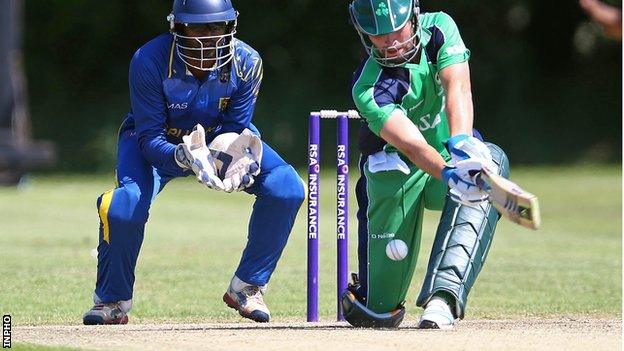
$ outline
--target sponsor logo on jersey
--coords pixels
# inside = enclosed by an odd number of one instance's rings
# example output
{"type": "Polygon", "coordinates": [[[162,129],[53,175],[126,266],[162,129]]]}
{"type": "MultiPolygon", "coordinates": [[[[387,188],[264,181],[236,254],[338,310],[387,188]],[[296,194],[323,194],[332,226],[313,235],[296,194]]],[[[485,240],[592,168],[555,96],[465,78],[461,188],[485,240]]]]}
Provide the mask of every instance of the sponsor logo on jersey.
{"type": "Polygon", "coordinates": [[[418,121],[417,125],[420,131],[425,131],[430,129],[434,129],[437,125],[441,123],[441,118],[440,114],[435,115],[432,122],[431,120],[431,116],[432,115],[428,114],[426,115],[421,117],[419,123],[418,121]]]}
{"type": "MultiPolygon", "coordinates": [[[[171,127],[167,129],[167,136],[175,137],[176,138],[180,138],[185,135],[188,135],[193,131],[179,128],[175,128],[171,127]]],[[[205,127],[205,132],[208,133],[212,133],[217,127],[218,126],[213,126],[211,127],[205,127]]]]}
{"type": "Polygon", "coordinates": [[[467,49],[463,43],[459,43],[461,44],[454,45],[449,47],[445,50],[448,55],[455,55],[464,54],[467,50],[467,49]]]}
{"type": "Polygon", "coordinates": [[[225,110],[228,106],[230,101],[230,97],[224,97],[219,99],[219,111],[221,112],[225,111],[225,110]]]}
{"type": "Polygon", "coordinates": [[[182,103],[172,103],[167,105],[168,109],[174,109],[183,110],[188,108],[188,103],[186,102],[182,103]]]}

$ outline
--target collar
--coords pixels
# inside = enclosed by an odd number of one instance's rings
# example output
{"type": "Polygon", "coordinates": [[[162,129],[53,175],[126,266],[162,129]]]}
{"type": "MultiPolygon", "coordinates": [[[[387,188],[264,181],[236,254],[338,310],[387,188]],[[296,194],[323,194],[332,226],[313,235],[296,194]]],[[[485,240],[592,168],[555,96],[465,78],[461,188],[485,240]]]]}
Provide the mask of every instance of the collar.
{"type": "Polygon", "coordinates": [[[432,34],[427,28],[422,27],[421,21],[419,19],[419,26],[421,33],[420,44],[421,42],[421,48],[424,48],[429,42],[431,38],[432,34]]]}
{"type": "Polygon", "coordinates": [[[425,51],[427,45],[431,39],[432,35],[431,31],[426,28],[422,27],[421,22],[419,16],[420,40],[420,44],[419,53],[416,55],[419,57],[417,63],[406,63],[403,67],[414,69],[424,70],[426,66],[427,61],[425,51]],[[420,65],[424,62],[424,65],[420,65]]]}

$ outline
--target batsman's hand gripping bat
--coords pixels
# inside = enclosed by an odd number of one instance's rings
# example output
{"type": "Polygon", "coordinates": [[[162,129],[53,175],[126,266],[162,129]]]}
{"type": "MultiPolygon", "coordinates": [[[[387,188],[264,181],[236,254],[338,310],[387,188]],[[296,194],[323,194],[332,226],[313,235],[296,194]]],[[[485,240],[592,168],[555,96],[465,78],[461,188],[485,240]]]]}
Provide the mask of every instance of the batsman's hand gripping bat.
{"type": "Polygon", "coordinates": [[[535,195],[525,191],[516,184],[491,171],[484,167],[478,177],[480,183],[489,193],[489,200],[492,204],[503,216],[520,225],[535,230],[539,228],[541,220],[538,199],[535,195]]]}

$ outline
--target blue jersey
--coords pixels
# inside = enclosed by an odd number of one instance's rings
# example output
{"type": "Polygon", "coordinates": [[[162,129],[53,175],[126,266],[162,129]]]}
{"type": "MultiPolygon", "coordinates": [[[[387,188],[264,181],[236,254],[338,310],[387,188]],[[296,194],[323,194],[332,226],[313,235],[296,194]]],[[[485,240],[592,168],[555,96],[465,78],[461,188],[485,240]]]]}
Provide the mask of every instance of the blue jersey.
{"type": "Polygon", "coordinates": [[[255,50],[240,40],[234,39],[234,56],[227,77],[223,77],[223,69],[209,72],[204,80],[200,81],[191,74],[177,55],[172,34],[163,34],[150,41],[136,51],[130,63],[129,78],[131,109],[122,125],[121,130],[135,129],[142,154],[153,166],[172,175],[184,175],[189,173],[182,170],[174,160],[174,152],[176,145],[182,142],[182,136],[189,134],[194,126],[199,123],[206,129],[208,143],[217,135],[226,132],[241,132],[245,127],[258,134],[257,130],[251,122],[263,72],[261,58],[255,50]]]}

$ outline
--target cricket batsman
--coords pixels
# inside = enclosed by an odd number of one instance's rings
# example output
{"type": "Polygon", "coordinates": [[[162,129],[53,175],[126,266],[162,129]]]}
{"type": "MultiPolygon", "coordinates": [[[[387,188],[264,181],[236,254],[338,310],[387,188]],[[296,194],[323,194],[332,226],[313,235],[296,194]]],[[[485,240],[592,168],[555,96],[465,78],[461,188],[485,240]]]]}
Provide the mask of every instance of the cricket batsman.
{"type": "Polygon", "coordinates": [[[509,165],[506,155],[497,145],[483,142],[473,127],[473,108],[468,60],[470,55],[452,18],[444,12],[420,14],[419,0],[353,0],[349,7],[351,18],[368,55],[354,75],[352,97],[365,122],[360,132],[361,176],[356,186],[359,229],[359,273],[343,296],[342,301],[346,320],[356,327],[397,327],[403,319],[405,299],[418,258],[424,209],[442,211],[430,256],[427,271],[417,302],[424,312],[419,322],[419,328],[451,329],[456,320],[464,317],[468,294],[482,268],[491,244],[499,215],[487,200],[488,194],[479,186],[478,175],[484,166],[508,178],[509,165]]]}
{"type": "MultiPolygon", "coordinates": [[[[175,0],[169,17],[170,32],[158,36],[138,49],[130,62],[129,77],[131,108],[119,130],[116,169],[117,186],[97,198],[97,207],[100,219],[97,276],[93,297],[95,305],[83,315],[83,324],[126,324],[132,304],[135,269],[151,204],[171,179],[194,175],[200,183],[215,191],[243,191],[256,197],[247,232],[248,240],[238,267],[223,297],[224,302],[244,317],[259,322],[269,322],[270,313],[263,299],[264,292],[287,241],[299,208],[304,198],[304,184],[292,166],[287,163],[265,142],[260,140],[260,133],[251,122],[263,74],[262,61],[258,53],[250,46],[235,38],[238,14],[230,0],[175,0]]],[[[218,210],[219,205],[207,197],[204,211],[218,210]]],[[[205,227],[207,239],[218,226],[205,227]]]]}

